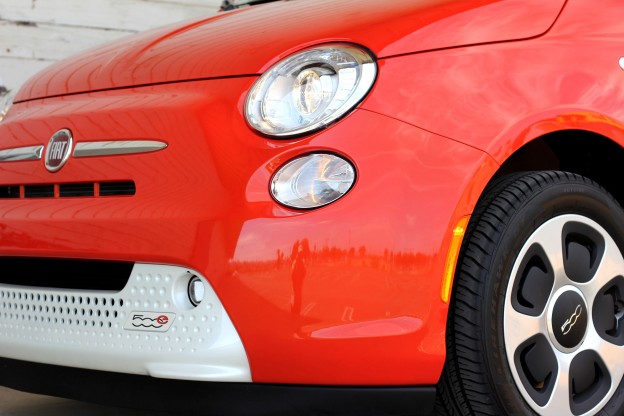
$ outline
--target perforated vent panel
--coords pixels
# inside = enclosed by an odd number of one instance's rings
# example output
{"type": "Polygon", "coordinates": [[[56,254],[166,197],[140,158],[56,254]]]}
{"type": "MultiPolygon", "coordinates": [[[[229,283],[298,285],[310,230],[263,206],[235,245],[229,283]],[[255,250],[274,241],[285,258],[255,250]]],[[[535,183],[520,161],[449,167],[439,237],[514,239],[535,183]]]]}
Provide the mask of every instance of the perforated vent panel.
{"type": "MultiPolygon", "coordinates": [[[[2,309],[2,322],[7,322],[7,328],[12,328],[10,321],[17,325],[28,323],[33,323],[24,328],[36,332],[46,332],[46,327],[54,327],[56,333],[58,327],[112,328],[117,319],[123,315],[123,299],[114,297],[58,294],[38,293],[32,291],[3,289],[0,292],[0,305],[2,309]]],[[[54,341],[50,336],[47,341],[54,341]]],[[[27,336],[32,339],[32,334],[27,336]]]]}
{"type": "Polygon", "coordinates": [[[0,355],[11,358],[94,369],[156,375],[164,377],[227,381],[229,376],[234,381],[246,381],[250,379],[248,365],[240,340],[218,298],[206,281],[206,298],[196,307],[192,306],[187,295],[188,279],[197,273],[187,269],[175,267],[136,264],[127,285],[121,292],[32,288],[0,284],[0,355]],[[142,316],[166,314],[172,322],[165,330],[128,325],[138,313],[142,316]],[[224,347],[236,351],[234,358],[218,359],[224,347]],[[54,351],[62,351],[69,347],[73,352],[62,357],[55,356],[54,351]],[[202,364],[213,369],[214,375],[207,374],[202,364]],[[112,354],[116,362],[108,360],[112,354]],[[132,330],[124,329],[124,324],[132,330]],[[190,363],[195,366],[186,368],[190,363]]]}

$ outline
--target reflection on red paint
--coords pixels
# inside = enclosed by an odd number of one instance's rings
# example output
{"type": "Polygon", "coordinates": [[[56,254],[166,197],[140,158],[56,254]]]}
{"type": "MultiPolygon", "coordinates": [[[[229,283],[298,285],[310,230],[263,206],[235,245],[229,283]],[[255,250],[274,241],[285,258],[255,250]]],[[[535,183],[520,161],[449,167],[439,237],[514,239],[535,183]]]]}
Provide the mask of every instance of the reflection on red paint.
{"type": "Polygon", "coordinates": [[[311,338],[334,339],[338,339],[342,338],[346,339],[363,338],[383,337],[404,335],[408,333],[418,331],[422,325],[422,321],[416,318],[404,317],[400,317],[383,320],[379,320],[341,325],[329,328],[324,328],[316,330],[305,328],[310,331],[311,338]]]}

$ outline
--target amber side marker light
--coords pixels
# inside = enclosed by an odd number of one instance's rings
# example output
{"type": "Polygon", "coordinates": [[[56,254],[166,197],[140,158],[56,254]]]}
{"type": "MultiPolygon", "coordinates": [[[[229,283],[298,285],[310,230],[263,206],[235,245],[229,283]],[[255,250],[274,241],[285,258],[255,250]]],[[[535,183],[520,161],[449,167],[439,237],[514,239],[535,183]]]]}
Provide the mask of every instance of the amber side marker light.
{"type": "Polygon", "coordinates": [[[452,285],[457,261],[462,242],[470,217],[466,216],[461,218],[452,232],[453,234],[446,261],[441,289],[440,295],[443,302],[449,303],[452,285]]]}

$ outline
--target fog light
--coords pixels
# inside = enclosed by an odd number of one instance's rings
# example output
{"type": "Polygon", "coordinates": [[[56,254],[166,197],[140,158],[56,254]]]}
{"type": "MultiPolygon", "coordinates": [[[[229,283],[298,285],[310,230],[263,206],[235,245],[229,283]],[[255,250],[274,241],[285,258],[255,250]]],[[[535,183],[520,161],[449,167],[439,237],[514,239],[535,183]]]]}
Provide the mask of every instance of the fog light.
{"type": "Polygon", "coordinates": [[[195,306],[199,305],[205,297],[205,287],[203,281],[199,277],[194,275],[189,281],[188,288],[188,296],[191,303],[195,306]]]}
{"type": "Polygon", "coordinates": [[[345,195],[351,188],[355,181],[355,170],[351,163],[341,157],[330,154],[310,154],[290,161],[278,170],[273,177],[271,185],[272,196],[279,202],[291,208],[308,209],[320,207],[335,201],[345,195]]]}

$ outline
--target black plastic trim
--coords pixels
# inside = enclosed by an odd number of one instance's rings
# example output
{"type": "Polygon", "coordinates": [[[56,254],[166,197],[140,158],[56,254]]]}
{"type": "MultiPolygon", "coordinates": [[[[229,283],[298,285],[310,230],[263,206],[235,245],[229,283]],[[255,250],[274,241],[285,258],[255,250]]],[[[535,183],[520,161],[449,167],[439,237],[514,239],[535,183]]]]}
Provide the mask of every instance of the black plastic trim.
{"type": "Polygon", "coordinates": [[[20,187],[18,186],[0,186],[0,199],[13,199],[20,198],[20,187]]]}
{"type": "Polygon", "coordinates": [[[99,192],[100,196],[130,196],[135,195],[136,191],[136,187],[134,181],[124,181],[122,182],[104,182],[100,183],[100,190],[99,192]]]}
{"type": "Polygon", "coordinates": [[[26,185],[24,194],[25,198],[54,198],[54,185],[26,185]]]}
{"type": "Polygon", "coordinates": [[[262,416],[293,415],[351,415],[364,416],[401,415],[429,415],[433,410],[435,395],[435,386],[395,387],[347,387],[279,385],[251,383],[224,383],[174,380],[64,367],[0,358],[0,385],[27,392],[50,395],[109,405],[173,412],[177,415],[188,414],[241,416],[246,415],[262,416]]]}
{"type": "Polygon", "coordinates": [[[59,184],[59,197],[93,197],[95,194],[94,183],[74,183],[70,184],[59,184]]]}
{"type": "Polygon", "coordinates": [[[69,289],[121,291],[126,285],[134,266],[133,262],[127,262],[92,260],[47,258],[15,257],[0,257],[0,270],[6,271],[0,274],[0,284],[4,284],[42,288],[69,289]]]}

